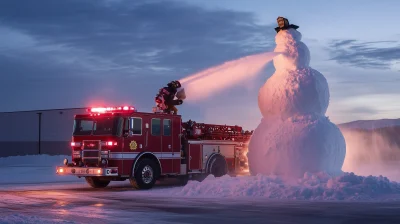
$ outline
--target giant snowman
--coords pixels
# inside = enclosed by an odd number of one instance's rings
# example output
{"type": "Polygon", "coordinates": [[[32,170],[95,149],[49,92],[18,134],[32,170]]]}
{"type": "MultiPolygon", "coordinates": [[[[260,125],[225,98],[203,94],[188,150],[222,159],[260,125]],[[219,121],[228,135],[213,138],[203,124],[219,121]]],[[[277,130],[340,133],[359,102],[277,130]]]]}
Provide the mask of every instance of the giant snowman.
{"type": "Polygon", "coordinates": [[[275,38],[276,44],[275,52],[281,53],[272,60],[276,70],[259,91],[258,104],[263,117],[261,122],[255,130],[249,143],[248,155],[249,167],[251,175],[261,174],[300,177],[306,172],[326,172],[332,175],[341,174],[346,152],[345,140],[340,130],[325,115],[328,107],[330,95],[327,81],[323,75],[309,66],[310,60],[310,53],[308,48],[301,40],[302,36],[295,25],[290,25],[286,19],[286,29],[279,29],[275,38]]]}

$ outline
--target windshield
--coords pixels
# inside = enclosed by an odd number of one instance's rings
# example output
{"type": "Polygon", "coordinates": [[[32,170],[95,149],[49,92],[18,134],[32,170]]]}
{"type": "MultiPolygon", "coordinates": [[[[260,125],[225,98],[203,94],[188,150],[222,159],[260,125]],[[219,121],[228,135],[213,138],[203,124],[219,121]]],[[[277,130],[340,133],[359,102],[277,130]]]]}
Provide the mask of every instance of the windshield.
{"type": "Polygon", "coordinates": [[[120,117],[98,117],[94,118],[89,118],[75,119],[74,124],[73,136],[74,135],[111,135],[120,136],[122,131],[122,127],[123,119],[120,117]]]}

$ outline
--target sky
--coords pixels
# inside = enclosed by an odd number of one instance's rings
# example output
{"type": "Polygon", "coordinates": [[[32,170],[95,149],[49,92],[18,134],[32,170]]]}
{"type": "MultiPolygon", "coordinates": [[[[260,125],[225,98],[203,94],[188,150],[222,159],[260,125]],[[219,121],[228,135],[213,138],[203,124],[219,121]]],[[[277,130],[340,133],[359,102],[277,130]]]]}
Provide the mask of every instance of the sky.
{"type": "MultiPolygon", "coordinates": [[[[311,53],[311,66],[327,78],[330,89],[330,105],[326,115],[335,123],[364,119],[398,118],[400,103],[400,32],[395,23],[400,20],[400,2],[394,0],[376,1],[372,0],[330,1],[306,0],[302,1],[224,0],[70,0],[63,1],[45,0],[1,0],[0,5],[0,95],[0,111],[12,111],[95,106],[100,105],[133,105],[140,111],[151,111],[157,90],[172,80],[179,79],[210,67],[245,56],[274,50],[276,17],[285,16],[292,23],[300,26],[299,30],[311,53]]],[[[260,75],[195,104],[186,102],[178,108],[184,120],[192,119],[201,122],[241,125],[248,129],[255,129],[261,118],[257,103],[258,90],[275,71],[271,62],[260,75]]]]}

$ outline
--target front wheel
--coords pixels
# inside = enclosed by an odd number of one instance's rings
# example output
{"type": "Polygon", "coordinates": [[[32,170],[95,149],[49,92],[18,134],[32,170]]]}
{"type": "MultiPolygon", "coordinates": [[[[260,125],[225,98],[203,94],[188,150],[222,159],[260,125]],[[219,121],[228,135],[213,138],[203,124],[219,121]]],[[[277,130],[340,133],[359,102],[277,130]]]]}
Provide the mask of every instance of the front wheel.
{"type": "Polygon", "coordinates": [[[129,179],[132,186],[137,189],[151,189],[154,185],[155,184],[158,170],[157,164],[151,159],[146,158],[141,160],[140,160],[135,169],[132,177],[129,179]]]}
{"type": "Polygon", "coordinates": [[[110,182],[110,181],[105,180],[101,180],[96,177],[85,177],[86,182],[92,187],[95,188],[104,188],[108,186],[110,182]]]}

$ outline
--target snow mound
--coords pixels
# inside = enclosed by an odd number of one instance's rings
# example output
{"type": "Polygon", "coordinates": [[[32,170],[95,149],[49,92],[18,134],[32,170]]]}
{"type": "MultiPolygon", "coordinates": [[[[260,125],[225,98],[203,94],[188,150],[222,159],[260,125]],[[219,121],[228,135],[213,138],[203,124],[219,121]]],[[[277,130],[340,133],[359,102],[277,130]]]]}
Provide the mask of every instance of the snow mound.
{"type": "Polygon", "coordinates": [[[293,176],[300,177],[306,172],[316,172],[325,171],[333,176],[341,173],[341,169],[344,162],[345,154],[345,140],[339,129],[325,116],[297,116],[284,120],[263,118],[260,124],[255,130],[249,144],[249,150],[247,155],[250,162],[249,166],[251,174],[280,175],[293,176]]]}
{"type": "Polygon", "coordinates": [[[187,185],[182,188],[176,189],[170,193],[176,196],[195,197],[253,197],[273,199],[306,200],[323,200],[344,201],[367,200],[365,201],[376,200],[400,200],[400,184],[396,182],[391,182],[388,178],[381,176],[376,177],[372,176],[358,176],[353,173],[344,173],[338,177],[333,177],[323,172],[313,174],[306,172],[304,176],[290,183],[277,176],[267,176],[263,175],[232,177],[226,175],[219,178],[209,175],[203,182],[193,181],[189,181],[187,185]]]}
{"type": "Polygon", "coordinates": [[[317,71],[311,68],[305,68],[303,69],[289,71],[289,70],[276,71],[274,75],[270,77],[261,89],[260,89],[258,97],[258,105],[264,117],[280,115],[283,119],[296,115],[314,114],[323,115],[326,113],[328,107],[330,95],[327,81],[323,75],[317,71]]]}

